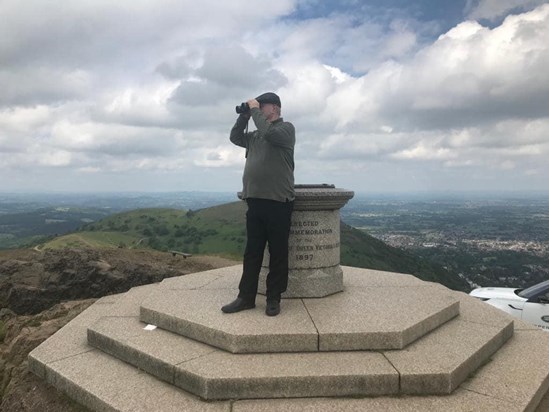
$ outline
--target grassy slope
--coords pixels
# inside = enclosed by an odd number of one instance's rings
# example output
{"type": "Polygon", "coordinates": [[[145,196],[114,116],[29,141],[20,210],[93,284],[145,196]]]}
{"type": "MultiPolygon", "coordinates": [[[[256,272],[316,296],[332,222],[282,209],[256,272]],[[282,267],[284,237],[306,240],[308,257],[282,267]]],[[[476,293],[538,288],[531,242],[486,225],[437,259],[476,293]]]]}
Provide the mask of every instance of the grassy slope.
{"type": "Polygon", "coordinates": [[[72,234],[59,237],[45,244],[43,248],[57,248],[81,246],[106,247],[149,248],[166,251],[173,250],[197,254],[210,254],[240,258],[243,252],[245,239],[244,222],[245,207],[240,201],[195,212],[171,209],[140,209],[113,215],[92,224],[85,225],[81,231],[72,234]]]}
{"type": "MultiPolygon", "coordinates": [[[[243,202],[235,202],[192,212],[170,209],[142,209],[110,216],[98,222],[85,226],[82,231],[55,239],[44,246],[56,248],[73,245],[77,242],[100,247],[111,247],[152,248],[165,251],[175,250],[196,254],[211,254],[235,258],[241,258],[245,243],[245,206],[243,202]]],[[[458,277],[449,273],[441,267],[385,244],[381,241],[347,225],[341,224],[341,263],[344,265],[413,274],[422,279],[441,283],[454,289],[467,290],[469,286],[458,277]]]]}
{"type": "Polygon", "coordinates": [[[90,232],[82,231],[53,239],[46,244],[45,248],[58,249],[68,247],[75,248],[92,247],[99,248],[106,247],[108,248],[117,247],[121,245],[129,245],[136,244],[140,240],[133,235],[119,232],[111,232],[107,231],[103,232],[90,232]]]}

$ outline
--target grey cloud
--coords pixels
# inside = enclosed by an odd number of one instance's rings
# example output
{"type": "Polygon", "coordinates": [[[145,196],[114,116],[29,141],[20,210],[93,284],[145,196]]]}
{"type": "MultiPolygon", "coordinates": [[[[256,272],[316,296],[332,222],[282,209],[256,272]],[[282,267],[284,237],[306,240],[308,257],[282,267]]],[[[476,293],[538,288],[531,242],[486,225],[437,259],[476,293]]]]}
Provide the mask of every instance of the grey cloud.
{"type": "Polygon", "coordinates": [[[83,72],[73,71],[73,72],[55,68],[41,67],[33,67],[29,68],[24,68],[14,71],[0,71],[0,106],[19,106],[45,104],[83,98],[89,93],[91,85],[87,73],[83,72]]]}
{"type": "Polygon", "coordinates": [[[89,156],[93,158],[102,155],[123,159],[134,156],[157,157],[171,155],[179,150],[178,133],[173,130],[156,128],[144,128],[128,126],[91,123],[72,123],[65,121],[60,121],[52,127],[50,136],[39,142],[41,147],[45,150],[53,150],[58,151],[63,150],[73,153],[89,156]]]}
{"type": "Polygon", "coordinates": [[[106,155],[126,158],[132,156],[150,156],[152,157],[168,155],[173,153],[173,144],[165,141],[163,145],[158,142],[146,141],[127,141],[125,142],[113,142],[102,144],[90,150],[85,150],[86,153],[100,153],[106,155]]]}
{"type": "Polygon", "coordinates": [[[506,119],[535,119],[549,116],[549,94],[541,92],[531,95],[525,95],[507,96],[503,99],[487,95],[478,95],[476,98],[453,107],[449,105],[443,108],[436,108],[416,109],[388,104],[380,117],[384,122],[392,125],[397,131],[413,130],[417,128],[429,130],[460,128],[475,126],[488,126],[506,119]]]}
{"type": "Polygon", "coordinates": [[[222,160],[222,158],[220,154],[216,152],[211,152],[207,155],[206,159],[209,160],[215,161],[222,160]]]}
{"type": "Polygon", "coordinates": [[[1,134],[0,136],[0,153],[1,155],[5,155],[9,154],[10,155],[19,153],[23,153],[27,150],[20,144],[15,144],[11,141],[3,140],[1,134]]]}
{"type": "Polygon", "coordinates": [[[547,3],[547,0],[468,0],[465,8],[465,12],[470,19],[484,19],[492,21],[496,20],[504,16],[510,12],[518,13],[530,10],[540,5],[547,3]]]}
{"type": "MultiPolygon", "coordinates": [[[[136,2],[120,0],[115,3],[105,0],[98,0],[91,2],[64,2],[54,6],[47,2],[29,0],[23,3],[17,0],[3,0],[0,4],[0,13],[3,17],[3,23],[0,27],[0,38],[9,40],[0,42],[0,57],[4,64],[13,65],[25,64],[32,61],[81,66],[111,60],[127,64],[142,63],[144,56],[156,56],[155,50],[160,52],[172,49],[179,44],[189,44],[216,34],[216,30],[204,29],[204,20],[221,32],[233,32],[246,17],[260,14],[255,8],[246,7],[240,12],[231,5],[211,0],[202,0],[198,7],[195,1],[175,1],[169,0],[136,2]]],[[[281,4],[274,13],[282,11],[288,4],[281,4]]]]}
{"type": "Polygon", "coordinates": [[[188,61],[189,57],[187,56],[180,56],[172,61],[163,62],[157,66],[156,71],[161,74],[168,79],[177,80],[188,77],[192,72],[193,70],[188,61]]]}
{"type": "MultiPolygon", "coordinates": [[[[486,125],[506,119],[535,119],[549,116],[549,78],[546,73],[549,62],[549,44],[539,40],[548,36],[549,6],[535,11],[539,19],[509,20],[493,30],[481,29],[473,36],[462,38],[443,38],[417,56],[409,64],[387,69],[380,68],[378,73],[373,73],[367,84],[380,89],[375,93],[381,108],[379,112],[382,121],[400,130],[454,128],[486,125]],[[385,85],[387,92],[382,91],[385,85]]],[[[467,27],[462,26],[453,30],[458,33],[466,32],[467,27]]]]}
{"type": "MultiPolygon", "coordinates": [[[[2,0],[0,4],[0,13],[2,20],[0,27],[0,58],[3,70],[13,73],[24,71],[31,75],[14,84],[20,85],[8,94],[3,86],[3,102],[17,104],[35,104],[39,102],[56,102],[80,96],[78,85],[63,86],[63,82],[54,76],[42,78],[39,72],[69,73],[84,70],[94,74],[94,90],[100,91],[141,80],[158,66],[158,72],[172,78],[177,74],[181,77],[184,67],[176,64],[172,67],[161,62],[176,51],[207,47],[209,39],[218,37],[225,38],[236,37],[245,23],[250,28],[276,18],[277,13],[286,13],[293,6],[290,0],[281,1],[272,6],[271,13],[266,17],[260,8],[248,7],[247,1],[239,0],[224,3],[213,0],[203,0],[199,4],[191,0],[180,1],[170,0],[136,2],[121,0],[115,3],[105,0],[98,0],[91,2],[65,2],[55,5],[42,1],[2,0]],[[26,91],[25,83],[31,85],[26,91]]],[[[11,83],[0,81],[0,87],[11,83]]],[[[95,93],[88,90],[88,99],[95,93]]]]}
{"type": "Polygon", "coordinates": [[[287,83],[286,77],[279,71],[273,68],[272,63],[263,56],[255,57],[240,47],[232,46],[227,47],[217,47],[206,50],[203,63],[193,74],[199,79],[183,81],[171,97],[171,102],[182,105],[195,106],[205,106],[220,101],[229,101],[237,103],[237,99],[243,99],[254,96],[264,90],[276,90],[287,83]]]}
{"type": "Polygon", "coordinates": [[[272,67],[272,63],[264,56],[255,57],[237,45],[231,47],[218,47],[208,49],[204,57],[204,63],[201,68],[197,71],[197,75],[209,81],[224,85],[231,85],[244,88],[257,87],[262,86],[268,88],[277,88],[284,85],[286,79],[282,73],[272,67]]]}
{"type": "Polygon", "coordinates": [[[180,105],[196,107],[211,107],[213,103],[225,99],[227,95],[234,94],[235,91],[230,92],[231,88],[229,85],[224,85],[202,81],[204,82],[190,81],[183,81],[180,85],[174,92],[170,98],[170,103],[174,103],[180,105]]]}

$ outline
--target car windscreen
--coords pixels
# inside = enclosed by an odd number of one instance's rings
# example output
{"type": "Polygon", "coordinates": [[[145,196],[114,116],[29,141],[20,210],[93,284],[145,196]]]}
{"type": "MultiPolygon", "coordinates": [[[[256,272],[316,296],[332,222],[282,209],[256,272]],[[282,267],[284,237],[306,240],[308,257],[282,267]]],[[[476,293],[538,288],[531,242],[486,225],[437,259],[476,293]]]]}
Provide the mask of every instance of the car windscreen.
{"type": "Polygon", "coordinates": [[[549,289],[549,280],[540,283],[532,286],[519,292],[518,295],[521,297],[528,299],[539,294],[545,290],[549,289]]]}

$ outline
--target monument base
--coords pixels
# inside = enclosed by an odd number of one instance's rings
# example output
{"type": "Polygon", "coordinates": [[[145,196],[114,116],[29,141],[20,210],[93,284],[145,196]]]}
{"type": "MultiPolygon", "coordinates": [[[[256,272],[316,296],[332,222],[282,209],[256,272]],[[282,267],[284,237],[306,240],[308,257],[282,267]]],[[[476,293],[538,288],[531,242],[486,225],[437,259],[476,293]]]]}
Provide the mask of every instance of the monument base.
{"type": "MultiPolygon", "coordinates": [[[[333,185],[322,184],[318,185],[295,185],[295,199],[288,241],[288,261],[289,277],[287,289],[282,298],[320,298],[343,291],[343,273],[340,267],[340,215],[339,210],[354,196],[354,192],[337,188],[333,185]]],[[[263,258],[258,287],[259,293],[266,294],[266,276],[269,270],[270,259],[268,243],[263,258]]]]}
{"type": "MultiPolygon", "coordinates": [[[[343,291],[343,272],[340,265],[329,267],[300,269],[290,269],[289,271],[287,291],[281,295],[284,298],[300,298],[323,297],[343,291]]],[[[269,269],[262,266],[259,278],[258,293],[266,295],[266,279],[269,269]]]]}

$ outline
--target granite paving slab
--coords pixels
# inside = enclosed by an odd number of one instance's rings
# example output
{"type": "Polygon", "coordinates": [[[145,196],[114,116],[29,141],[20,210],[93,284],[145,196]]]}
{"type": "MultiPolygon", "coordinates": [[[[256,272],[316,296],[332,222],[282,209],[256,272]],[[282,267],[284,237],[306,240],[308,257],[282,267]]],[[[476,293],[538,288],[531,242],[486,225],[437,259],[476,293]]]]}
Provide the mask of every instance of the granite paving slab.
{"type": "Polygon", "coordinates": [[[218,350],[210,346],[163,330],[159,328],[150,329],[136,317],[105,317],[100,319],[88,328],[87,335],[89,345],[141,369],[169,383],[174,384],[175,365],[197,358],[218,350]]]}
{"type": "Polygon", "coordinates": [[[413,275],[368,269],[358,268],[347,266],[341,266],[344,273],[345,287],[385,287],[389,286],[398,287],[421,286],[432,286],[432,283],[423,281],[413,275]]]}
{"type": "MultiPolygon", "coordinates": [[[[461,319],[469,322],[492,326],[506,326],[511,321],[521,323],[524,328],[523,322],[496,308],[484,302],[477,298],[474,298],[462,292],[458,292],[452,291],[453,295],[460,301],[460,317],[461,319]]],[[[531,324],[528,328],[532,328],[531,324]]]]}
{"type": "Polygon", "coordinates": [[[282,313],[275,317],[266,317],[265,312],[265,303],[258,300],[256,308],[235,314],[226,314],[221,311],[221,307],[235,298],[233,290],[219,289],[182,290],[160,289],[148,297],[141,305],[141,321],[159,326],[164,329],[223,349],[234,353],[287,352],[316,351],[318,346],[317,331],[301,300],[284,300],[282,313]]]}
{"type": "Polygon", "coordinates": [[[206,399],[281,398],[311,396],[373,396],[397,394],[399,389],[399,374],[381,354],[373,352],[334,352],[328,353],[318,352],[269,354],[230,354],[221,350],[176,366],[176,385],[182,387],[206,399]]]}
{"type": "Polygon", "coordinates": [[[538,329],[539,330],[516,330],[511,341],[497,352],[493,357],[493,361],[477,372],[475,379],[465,382],[462,386],[466,389],[481,393],[490,394],[501,399],[516,403],[526,411],[533,411],[549,389],[549,333],[538,329]]]}
{"type": "Polygon", "coordinates": [[[331,398],[322,398],[262,400],[241,400],[234,402],[232,412],[277,412],[281,411],[288,412],[363,412],[367,411],[400,412],[523,412],[518,407],[505,401],[463,390],[457,390],[450,396],[424,396],[384,397],[357,399],[331,398]]]}
{"type": "MultiPolygon", "coordinates": [[[[215,402],[203,403],[199,398],[155,378],[123,362],[95,349],[87,344],[87,328],[101,318],[112,314],[117,304],[128,293],[105,297],[100,299],[36,348],[29,355],[29,369],[77,402],[94,411],[179,411],[186,410],[230,412],[230,402],[215,402]]],[[[131,298],[122,306],[122,313],[126,310],[126,303],[133,300],[134,310],[139,309],[138,300],[131,298]]],[[[143,287],[139,287],[139,294],[144,292],[143,287]]]]}
{"type": "Polygon", "coordinates": [[[149,412],[153,411],[172,412],[188,411],[221,412],[229,412],[231,408],[230,402],[203,402],[198,398],[173,386],[159,380],[125,363],[99,351],[95,350],[46,365],[46,381],[65,393],[77,402],[95,411],[108,411],[149,412]]]}
{"type": "Polygon", "coordinates": [[[44,365],[62,359],[73,356],[93,350],[87,343],[86,335],[88,326],[102,317],[110,314],[115,303],[123,295],[117,295],[99,299],[93,304],[45,341],[29,353],[29,369],[40,377],[45,378],[45,372],[44,365]]]}
{"type": "Polygon", "coordinates": [[[452,392],[470,375],[489,359],[513,334],[513,323],[509,320],[506,326],[488,326],[457,319],[444,325],[403,350],[399,351],[387,351],[383,353],[399,372],[401,380],[401,392],[407,394],[448,394],[452,392]]]}
{"type": "Polygon", "coordinates": [[[535,410],[535,412],[545,412],[549,411],[549,390],[542,399],[535,410]]]}
{"type": "Polygon", "coordinates": [[[400,349],[448,321],[459,314],[459,301],[449,293],[441,292],[438,288],[385,286],[387,287],[357,288],[347,287],[344,292],[320,299],[303,299],[304,303],[314,322],[319,334],[319,349],[324,351],[337,350],[359,350],[400,349]]]}
{"type": "Polygon", "coordinates": [[[139,316],[139,306],[141,302],[160,286],[157,282],[153,284],[135,287],[123,294],[112,307],[110,314],[118,316],[128,316],[132,317],[139,316]]]}
{"type": "Polygon", "coordinates": [[[168,289],[182,289],[187,290],[198,289],[206,287],[211,283],[218,280],[225,283],[223,288],[231,288],[238,289],[238,285],[242,270],[242,264],[238,265],[191,274],[187,275],[167,278],[160,282],[160,287],[168,289]]]}

